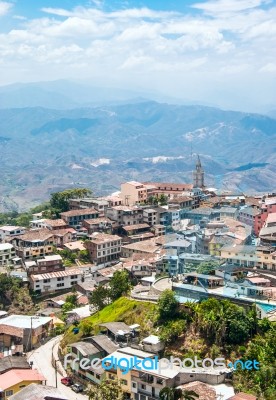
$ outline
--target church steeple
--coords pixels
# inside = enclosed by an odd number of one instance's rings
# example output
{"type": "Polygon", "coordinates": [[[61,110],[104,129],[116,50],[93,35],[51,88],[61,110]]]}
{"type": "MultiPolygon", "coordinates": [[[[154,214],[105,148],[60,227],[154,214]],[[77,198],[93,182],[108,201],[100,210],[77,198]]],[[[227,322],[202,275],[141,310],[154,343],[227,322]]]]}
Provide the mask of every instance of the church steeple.
{"type": "Polygon", "coordinates": [[[193,184],[195,188],[203,188],[204,186],[204,170],[202,167],[199,155],[198,154],[197,159],[196,167],[193,173],[193,184]]]}

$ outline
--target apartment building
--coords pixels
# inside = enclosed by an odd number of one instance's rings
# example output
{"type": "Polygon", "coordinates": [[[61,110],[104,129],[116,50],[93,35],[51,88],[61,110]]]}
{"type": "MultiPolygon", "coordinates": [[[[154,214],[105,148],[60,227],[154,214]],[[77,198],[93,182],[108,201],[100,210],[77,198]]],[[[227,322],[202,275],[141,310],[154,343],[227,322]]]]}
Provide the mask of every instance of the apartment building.
{"type": "Polygon", "coordinates": [[[113,225],[116,223],[107,217],[100,217],[95,219],[85,220],[83,222],[83,227],[87,229],[89,235],[95,232],[102,232],[111,234],[113,229],[113,225]]]}
{"type": "Polygon", "coordinates": [[[148,197],[147,189],[145,185],[139,182],[133,181],[129,181],[131,182],[122,183],[121,185],[121,189],[120,196],[124,205],[133,205],[146,202],[148,197]]]}
{"type": "Polygon", "coordinates": [[[25,233],[26,229],[25,227],[15,226],[1,226],[0,229],[0,242],[4,242],[15,236],[20,235],[25,233]]]}
{"type": "Polygon", "coordinates": [[[111,261],[119,258],[121,250],[121,244],[122,238],[116,235],[111,235],[103,233],[95,232],[89,238],[89,240],[85,242],[85,248],[89,251],[90,259],[93,263],[99,264],[111,261]]]}
{"type": "Polygon", "coordinates": [[[70,199],[69,202],[69,210],[70,210],[91,209],[93,209],[97,210],[102,216],[109,204],[107,200],[100,198],[83,198],[81,199],[70,199]]]}
{"type": "Polygon", "coordinates": [[[135,206],[115,206],[107,209],[106,214],[106,216],[110,219],[114,221],[116,221],[119,226],[130,225],[141,224],[144,222],[143,215],[143,210],[141,207],[135,206]]]}
{"type": "Polygon", "coordinates": [[[276,212],[272,213],[267,216],[266,221],[264,225],[261,229],[259,235],[261,242],[263,245],[276,247],[276,212]]]}
{"type": "Polygon", "coordinates": [[[258,217],[261,216],[261,211],[257,208],[252,207],[250,206],[246,206],[248,207],[244,207],[239,211],[238,218],[240,221],[252,227],[255,235],[258,235],[259,231],[257,228],[255,232],[255,229],[258,225],[258,221],[259,221],[258,217]]]}
{"type": "Polygon", "coordinates": [[[62,271],[53,272],[40,274],[32,274],[30,277],[30,286],[32,290],[39,294],[41,294],[49,292],[53,292],[57,290],[65,289],[69,289],[78,284],[82,281],[83,274],[81,270],[76,268],[68,268],[62,271]]]}
{"type": "Polygon", "coordinates": [[[58,271],[66,269],[63,265],[62,258],[60,255],[49,255],[44,257],[43,258],[32,261],[25,261],[24,266],[25,264],[25,268],[27,271],[28,275],[35,274],[40,274],[58,271]]]}
{"type": "Polygon", "coordinates": [[[22,235],[17,236],[12,239],[12,243],[14,246],[17,256],[23,260],[33,259],[44,256],[49,255],[53,252],[54,238],[53,232],[46,229],[41,229],[39,230],[31,230],[27,232],[22,235]]]}
{"type": "Polygon", "coordinates": [[[62,219],[71,227],[75,228],[76,229],[80,229],[84,220],[94,219],[99,217],[99,211],[98,211],[93,208],[86,208],[82,209],[73,210],[65,212],[64,212],[60,214],[62,219]]]}
{"type": "Polygon", "coordinates": [[[57,230],[64,229],[68,228],[68,226],[66,222],[62,219],[44,219],[44,227],[50,230],[57,230]]]}
{"type": "Polygon", "coordinates": [[[230,264],[247,267],[252,267],[256,266],[259,260],[258,259],[255,246],[247,245],[237,245],[235,246],[223,246],[220,250],[220,257],[226,261],[230,264]]]}
{"type": "Polygon", "coordinates": [[[264,226],[267,218],[269,214],[274,213],[276,213],[276,197],[268,197],[263,199],[260,203],[260,213],[255,220],[254,232],[256,236],[258,236],[262,227],[264,226]]]}
{"type": "Polygon", "coordinates": [[[33,346],[41,341],[41,339],[46,338],[52,327],[52,318],[48,317],[21,315],[10,315],[7,317],[0,319],[0,340],[1,344],[0,353],[0,359],[9,355],[14,355],[19,352],[20,353],[30,351],[33,346]]]}
{"type": "Polygon", "coordinates": [[[5,266],[12,265],[14,264],[13,259],[16,256],[15,251],[15,250],[12,244],[8,243],[0,243],[0,266],[5,266]]]}

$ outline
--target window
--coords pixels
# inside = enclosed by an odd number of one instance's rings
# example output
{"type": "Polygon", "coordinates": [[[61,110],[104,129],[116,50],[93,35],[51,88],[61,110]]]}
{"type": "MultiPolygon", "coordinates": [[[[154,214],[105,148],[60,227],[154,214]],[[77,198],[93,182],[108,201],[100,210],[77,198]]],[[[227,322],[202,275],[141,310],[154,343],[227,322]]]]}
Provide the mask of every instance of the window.
{"type": "Polygon", "coordinates": [[[50,281],[50,279],[44,279],[43,282],[45,283],[49,283],[50,281]]]}
{"type": "Polygon", "coordinates": [[[121,384],[126,386],[127,384],[127,380],[123,379],[121,379],[121,384]]]}
{"type": "Polygon", "coordinates": [[[71,285],[74,285],[78,283],[77,281],[71,281],[71,285]]]}
{"type": "Polygon", "coordinates": [[[57,287],[63,287],[64,285],[64,283],[59,283],[58,282],[57,287]]]}
{"type": "Polygon", "coordinates": [[[144,390],[146,390],[146,385],[142,384],[141,383],[141,388],[144,390]]]}
{"type": "Polygon", "coordinates": [[[19,387],[20,389],[26,387],[26,385],[20,385],[19,387]]]}
{"type": "Polygon", "coordinates": [[[64,281],[64,277],[59,277],[58,276],[57,281],[64,281]]]}
{"type": "Polygon", "coordinates": [[[13,394],[13,390],[9,390],[5,392],[6,397],[12,396],[13,394]]]}
{"type": "Polygon", "coordinates": [[[133,389],[134,388],[138,387],[137,386],[137,385],[134,381],[132,384],[133,389]]]}
{"type": "Polygon", "coordinates": [[[109,374],[109,379],[114,380],[115,378],[113,374],[109,374]]]}
{"type": "Polygon", "coordinates": [[[100,380],[100,375],[98,374],[96,374],[96,379],[100,380]]]}

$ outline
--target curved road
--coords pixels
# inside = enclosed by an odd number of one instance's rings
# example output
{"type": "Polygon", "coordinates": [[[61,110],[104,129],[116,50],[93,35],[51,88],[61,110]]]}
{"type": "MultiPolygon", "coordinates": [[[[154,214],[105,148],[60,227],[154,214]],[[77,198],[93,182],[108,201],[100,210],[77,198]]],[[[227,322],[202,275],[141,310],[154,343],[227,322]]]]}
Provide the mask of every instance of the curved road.
{"type": "MultiPolygon", "coordinates": [[[[60,337],[55,337],[43,345],[38,348],[27,354],[28,362],[33,361],[33,368],[35,368],[44,375],[47,381],[46,384],[55,387],[56,383],[56,372],[51,362],[52,360],[53,347],[60,341],[60,337]]],[[[70,387],[67,387],[60,383],[60,379],[63,377],[57,371],[57,385],[60,392],[66,396],[70,400],[88,400],[88,396],[80,393],[76,393],[71,390],[70,387]]]]}

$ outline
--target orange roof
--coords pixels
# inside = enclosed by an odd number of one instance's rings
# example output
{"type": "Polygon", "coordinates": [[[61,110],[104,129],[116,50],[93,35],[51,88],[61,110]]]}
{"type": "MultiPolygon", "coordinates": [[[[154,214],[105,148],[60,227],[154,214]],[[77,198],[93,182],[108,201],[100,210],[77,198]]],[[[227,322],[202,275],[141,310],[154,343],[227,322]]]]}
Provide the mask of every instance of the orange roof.
{"type": "Polygon", "coordinates": [[[35,369],[17,369],[15,370],[11,370],[1,375],[0,376],[0,392],[5,390],[21,382],[26,381],[35,381],[39,382],[46,381],[46,378],[35,369]]]}

